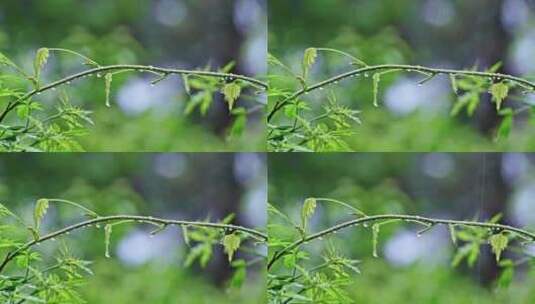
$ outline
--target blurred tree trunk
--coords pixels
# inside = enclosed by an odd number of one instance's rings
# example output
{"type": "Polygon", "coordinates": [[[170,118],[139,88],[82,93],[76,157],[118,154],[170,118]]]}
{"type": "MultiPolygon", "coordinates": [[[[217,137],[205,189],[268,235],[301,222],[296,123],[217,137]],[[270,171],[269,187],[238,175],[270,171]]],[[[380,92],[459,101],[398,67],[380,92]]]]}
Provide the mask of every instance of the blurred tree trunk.
{"type": "MultiPolygon", "coordinates": [[[[479,57],[478,59],[482,65],[480,68],[486,68],[491,66],[498,62],[502,62],[507,56],[507,46],[510,45],[510,38],[508,34],[505,30],[501,21],[501,10],[503,1],[497,0],[477,0],[464,2],[464,8],[462,11],[466,14],[463,19],[468,21],[469,25],[466,32],[472,36],[472,42],[469,44],[478,46],[476,51],[479,57]],[[487,29],[483,32],[475,32],[468,30],[472,28],[487,29]],[[482,12],[481,8],[486,8],[482,12]],[[472,20],[472,25],[469,24],[472,20]]],[[[477,127],[482,133],[490,135],[499,123],[499,118],[496,112],[495,107],[491,102],[490,95],[486,94],[482,96],[481,106],[477,110],[475,115],[477,127]]],[[[501,71],[507,72],[502,69],[501,71]]]]}
{"type": "MultiPolygon", "coordinates": [[[[244,44],[245,38],[238,29],[235,22],[234,11],[235,1],[206,0],[201,2],[200,9],[195,12],[195,18],[200,18],[197,20],[206,20],[214,25],[210,28],[219,28],[217,32],[207,33],[203,33],[207,42],[204,46],[215,64],[222,67],[231,62],[237,62],[241,56],[242,46],[244,44]]],[[[220,102],[215,102],[214,106],[223,109],[218,111],[214,111],[214,116],[210,120],[210,124],[216,133],[223,135],[232,121],[231,116],[224,110],[227,106],[222,100],[222,95],[214,97],[220,102]]],[[[243,72],[237,64],[233,72],[239,74],[243,74],[243,72]]]]}
{"type": "MultiPolygon", "coordinates": [[[[481,179],[482,183],[477,191],[481,191],[480,199],[479,203],[481,208],[481,214],[482,218],[487,219],[500,213],[505,215],[505,210],[506,204],[510,190],[503,177],[502,172],[502,154],[498,153],[483,153],[481,156],[481,179]]],[[[479,273],[475,274],[479,277],[481,283],[485,285],[489,285],[497,278],[498,270],[494,256],[488,246],[482,252],[481,258],[477,270],[479,273]]],[[[508,222],[505,217],[503,221],[508,222]]]]}
{"type": "MultiPolygon", "coordinates": [[[[235,159],[235,155],[231,153],[217,154],[206,154],[196,162],[196,167],[194,171],[198,178],[191,178],[195,181],[204,180],[207,182],[200,187],[196,184],[191,186],[197,188],[202,188],[201,202],[209,212],[212,220],[220,220],[230,214],[239,214],[240,201],[244,190],[234,174],[235,159]]],[[[216,283],[223,284],[231,276],[231,269],[224,255],[221,247],[216,247],[215,259],[211,262],[208,271],[216,283]]]]}

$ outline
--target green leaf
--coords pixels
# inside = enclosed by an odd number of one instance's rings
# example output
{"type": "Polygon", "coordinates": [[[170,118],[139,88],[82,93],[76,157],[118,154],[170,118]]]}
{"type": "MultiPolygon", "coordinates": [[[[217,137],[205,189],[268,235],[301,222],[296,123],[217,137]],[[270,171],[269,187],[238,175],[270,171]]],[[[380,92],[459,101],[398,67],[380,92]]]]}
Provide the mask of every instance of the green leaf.
{"type": "Polygon", "coordinates": [[[237,260],[232,263],[232,267],[236,269],[233,274],[229,284],[231,288],[240,288],[243,284],[245,282],[247,271],[247,265],[245,261],[240,259],[241,260],[237,260]]]}
{"type": "Polygon", "coordinates": [[[475,242],[471,244],[468,257],[467,260],[469,267],[473,267],[475,264],[479,256],[480,252],[480,247],[478,243],[475,242]]]}
{"type": "Polygon", "coordinates": [[[206,267],[212,255],[212,248],[210,244],[211,243],[203,243],[197,245],[191,249],[186,258],[184,264],[187,267],[191,266],[196,259],[199,259],[199,263],[202,268],[206,267]]]}
{"type": "Polygon", "coordinates": [[[378,238],[380,230],[380,226],[378,224],[374,224],[372,227],[372,239],[373,253],[373,257],[377,258],[378,256],[377,250],[378,244],[378,238]]]}
{"type": "Polygon", "coordinates": [[[11,64],[11,60],[6,56],[2,53],[0,51],[0,65],[6,65],[10,66],[11,64]]]}
{"type": "Polygon", "coordinates": [[[509,259],[505,259],[500,262],[499,265],[502,269],[502,271],[498,279],[498,286],[501,288],[508,288],[512,282],[513,281],[515,269],[514,268],[514,263],[513,261],[509,259]]]}
{"type": "Polygon", "coordinates": [[[223,239],[223,244],[225,253],[227,253],[229,262],[232,262],[233,257],[235,252],[237,251],[240,246],[241,242],[241,238],[236,233],[232,233],[232,234],[225,235],[223,239]]]}
{"type": "Polygon", "coordinates": [[[11,211],[1,203],[0,204],[0,217],[6,216],[7,215],[11,215],[11,211]]]}
{"type": "Polygon", "coordinates": [[[110,242],[112,231],[112,226],[111,224],[107,224],[104,228],[105,236],[105,256],[106,258],[110,258],[111,257],[110,252],[110,242]]]}
{"type": "Polygon", "coordinates": [[[22,104],[17,107],[17,116],[21,119],[26,119],[30,114],[30,112],[31,108],[29,104],[22,104]]]}
{"type": "Polygon", "coordinates": [[[509,87],[506,83],[502,81],[502,82],[492,84],[492,85],[489,90],[489,92],[492,96],[492,100],[496,103],[496,109],[499,111],[503,102],[508,95],[509,93],[509,87]]]}
{"type": "Polygon", "coordinates": [[[47,48],[40,48],[39,50],[38,48],[34,61],[34,74],[36,79],[39,79],[40,73],[42,69],[46,64],[48,60],[49,56],[49,49],[47,48]]]}
{"type": "Polygon", "coordinates": [[[306,231],[308,222],[314,213],[317,205],[317,202],[315,198],[306,198],[304,202],[301,212],[301,228],[305,231],[306,231]]]}
{"type": "Polygon", "coordinates": [[[228,104],[229,111],[231,111],[233,108],[236,101],[239,97],[241,93],[241,88],[237,83],[233,82],[227,84],[223,87],[222,92],[226,101],[228,104]]]}
{"type": "Polygon", "coordinates": [[[500,234],[495,234],[490,237],[489,240],[492,250],[496,257],[496,261],[499,262],[501,257],[502,252],[507,248],[509,240],[507,236],[502,233],[498,233],[500,234]]]}
{"type": "Polygon", "coordinates": [[[305,50],[303,58],[303,64],[302,62],[303,68],[303,78],[307,79],[308,75],[308,71],[316,61],[318,54],[317,49],[315,48],[309,48],[305,50]]]}
{"type": "Polygon", "coordinates": [[[38,231],[42,220],[46,213],[49,207],[49,200],[44,198],[37,200],[34,211],[34,221],[35,229],[38,231]]]}
{"type": "Polygon", "coordinates": [[[105,103],[106,107],[111,107],[110,102],[110,98],[111,86],[113,79],[113,77],[111,73],[107,73],[104,78],[105,80],[105,95],[106,101],[105,103]]]}
{"type": "Polygon", "coordinates": [[[245,109],[240,107],[233,110],[232,113],[235,117],[229,132],[229,137],[231,138],[235,138],[241,135],[245,129],[247,122],[247,118],[246,111],[245,109]]]}
{"type": "Polygon", "coordinates": [[[503,118],[499,125],[496,136],[496,141],[506,138],[509,136],[513,126],[513,113],[512,109],[505,109],[499,112],[499,114],[504,117],[503,118]]]}

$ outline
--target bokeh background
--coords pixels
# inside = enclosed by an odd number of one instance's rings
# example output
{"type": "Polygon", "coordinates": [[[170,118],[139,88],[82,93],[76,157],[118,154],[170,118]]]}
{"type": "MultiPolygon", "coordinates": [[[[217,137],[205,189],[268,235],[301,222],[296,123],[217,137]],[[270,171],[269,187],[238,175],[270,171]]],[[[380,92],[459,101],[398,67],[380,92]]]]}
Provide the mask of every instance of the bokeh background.
{"type": "MultiPolygon", "coordinates": [[[[371,64],[400,63],[460,69],[469,69],[475,66],[486,69],[498,62],[504,63],[501,72],[517,75],[533,80],[535,75],[535,2],[530,0],[299,0],[290,1],[274,0],[269,2],[269,51],[298,72],[300,72],[303,52],[307,47],[331,47],[346,51],[371,64]]],[[[378,109],[372,106],[372,78],[341,82],[335,91],[339,99],[354,108],[363,110],[361,117],[363,124],[355,127],[356,134],[349,140],[351,148],[356,151],[535,151],[534,123],[525,113],[517,117],[513,133],[509,139],[494,143],[496,128],[500,121],[488,94],[483,94],[481,105],[473,117],[468,117],[464,114],[453,118],[449,114],[454,97],[448,77],[438,77],[422,86],[417,85],[422,75],[394,73],[381,81],[379,100],[382,105],[378,109]]],[[[322,55],[311,74],[314,80],[325,79],[344,70],[345,60],[327,59],[322,55]]],[[[522,96],[516,93],[505,102],[514,108],[521,107],[520,99],[531,105],[535,102],[534,95],[522,96]]],[[[306,97],[317,108],[327,97],[318,90],[306,97]]]]}
{"type": "MultiPolygon", "coordinates": [[[[264,230],[266,219],[266,175],[265,156],[253,153],[235,154],[138,154],[132,153],[110,154],[72,154],[12,155],[0,155],[0,195],[2,203],[31,223],[35,201],[39,198],[60,198],[78,202],[104,215],[121,214],[133,214],[178,219],[218,221],[230,214],[235,213],[234,224],[264,230]]],[[[91,267],[95,274],[79,290],[88,303],[262,303],[265,296],[264,264],[258,263],[249,268],[246,282],[242,288],[228,288],[228,281],[233,272],[221,246],[214,246],[214,257],[204,270],[198,266],[183,267],[187,248],[179,229],[171,228],[151,238],[149,233],[154,227],[143,225],[124,225],[113,228],[111,259],[104,256],[104,229],[86,229],[74,232],[62,238],[75,255],[94,262],[91,267]]],[[[52,231],[85,219],[78,210],[62,205],[53,204],[47,214],[42,227],[43,231],[52,231]]],[[[53,259],[60,242],[46,242],[38,248],[46,259],[53,259]]],[[[254,259],[255,255],[242,251],[237,253],[239,258],[254,259]]],[[[265,255],[265,248],[256,245],[257,252],[265,255]]]]}
{"type": "MultiPolygon", "coordinates": [[[[487,220],[499,213],[503,214],[502,222],[535,231],[535,154],[454,153],[444,154],[365,153],[355,154],[332,153],[328,154],[272,154],[269,158],[269,201],[298,223],[303,200],[309,197],[325,197],[346,201],[368,214],[409,214],[448,219],[472,219],[487,220]]],[[[382,226],[379,238],[379,258],[372,258],[371,230],[363,228],[347,229],[330,238],[341,251],[352,258],[360,260],[361,274],[354,277],[349,292],[358,303],[532,303],[535,299],[535,269],[524,264],[518,268],[514,281],[508,289],[497,288],[496,280],[500,272],[488,245],[482,246],[481,258],[472,269],[464,265],[456,268],[450,266],[455,249],[446,227],[435,228],[419,237],[415,234],[422,227],[408,224],[382,226]]],[[[310,225],[310,231],[319,231],[353,217],[343,208],[318,202],[318,206],[310,225]]],[[[505,258],[535,257],[534,245],[522,247],[519,251],[506,252],[505,258]]],[[[328,241],[315,241],[305,246],[318,259],[328,241]]]]}
{"type": "MultiPolygon", "coordinates": [[[[217,0],[122,0],[112,1],[104,0],[88,1],[66,0],[7,0],[0,3],[0,51],[31,72],[36,49],[43,47],[58,47],[71,49],[86,55],[102,64],[137,64],[194,69],[210,66],[215,69],[234,61],[236,66],[233,72],[262,78],[266,69],[266,0],[252,0],[221,1],[217,0]]],[[[87,151],[260,151],[265,146],[264,129],[260,113],[251,116],[245,134],[239,138],[228,139],[228,129],[232,121],[225,104],[219,93],[206,118],[197,114],[187,117],[183,115],[186,97],[180,77],[171,77],[153,87],[149,84],[154,75],[133,74],[126,77],[115,77],[112,87],[112,109],[104,107],[104,81],[100,79],[76,81],[68,91],[72,102],[94,112],[95,127],[81,141],[87,151]]],[[[47,83],[84,68],[77,58],[52,56],[43,75],[47,83]]],[[[51,107],[58,102],[58,94],[51,92],[40,96],[41,101],[51,107]]],[[[247,108],[265,101],[261,95],[252,100],[243,97],[237,104],[247,108]]]]}

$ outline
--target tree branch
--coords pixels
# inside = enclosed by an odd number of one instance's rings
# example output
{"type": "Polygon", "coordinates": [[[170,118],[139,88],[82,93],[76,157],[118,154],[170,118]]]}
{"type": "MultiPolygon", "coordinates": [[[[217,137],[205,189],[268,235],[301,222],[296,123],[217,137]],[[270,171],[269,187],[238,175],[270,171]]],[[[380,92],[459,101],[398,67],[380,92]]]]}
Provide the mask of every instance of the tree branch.
{"type": "Polygon", "coordinates": [[[40,243],[68,233],[75,230],[97,224],[120,221],[135,221],[160,225],[190,226],[203,227],[236,231],[241,231],[263,241],[267,241],[268,237],[267,235],[254,229],[234,225],[217,223],[195,221],[173,220],[147,216],[127,215],[113,215],[100,217],[74,224],[54,232],[39,237],[38,239],[28,242],[12,252],[8,253],[0,265],[0,274],[9,262],[24,251],[40,243]]]}
{"type": "Polygon", "coordinates": [[[519,235],[531,242],[535,242],[535,233],[534,233],[508,225],[489,223],[470,221],[447,220],[443,219],[437,219],[411,215],[401,215],[388,214],[384,215],[376,215],[363,217],[341,223],[316,233],[307,236],[294,242],[281,250],[275,253],[268,263],[268,271],[276,261],[300,245],[336,232],[342,229],[358,225],[381,220],[400,220],[409,221],[431,225],[453,225],[479,227],[487,228],[498,231],[508,231],[519,235]]]}
{"type": "Polygon", "coordinates": [[[289,102],[304,94],[338,82],[345,79],[373,72],[387,70],[396,70],[408,72],[414,72],[426,74],[429,76],[437,76],[441,74],[457,76],[473,76],[490,78],[493,80],[507,80],[516,83],[525,88],[535,91],[535,83],[525,79],[507,74],[483,72],[477,71],[447,69],[433,68],[415,65],[383,64],[385,65],[368,66],[343,73],[299,90],[281,101],[277,102],[268,115],[268,122],[271,120],[275,113],[276,113],[289,102]]]}
{"type": "Polygon", "coordinates": [[[128,70],[153,73],[163,75],[169,75],[173,74],[182,75],[189,75],[204,76],[228,79],[238,79],[262,89],[267,90],[268,86],[266,83],[251,77],[237,74],[206,71],[194,70],[178,69],[164,68],[151,66],[137,65],[112,65],[108,66],[102,66],[74,74],[46,85],[40,87],[28,92],[21,97],[9,103],[0,115],[0,122],[4,120],[5,116],[24,101],[32,97],[33,96],[81,78],[97,74],[120,70],[128,70]]]}

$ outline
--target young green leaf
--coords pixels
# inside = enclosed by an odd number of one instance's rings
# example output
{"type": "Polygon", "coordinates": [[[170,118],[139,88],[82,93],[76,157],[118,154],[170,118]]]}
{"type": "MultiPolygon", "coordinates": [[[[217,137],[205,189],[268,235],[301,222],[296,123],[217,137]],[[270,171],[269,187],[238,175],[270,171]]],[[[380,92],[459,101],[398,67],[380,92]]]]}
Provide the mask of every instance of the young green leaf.
{"type": "Polygon", "coordinates": [[[496,109],[499,111],[503,102],[508,95],[509,93],[509,86],[504,82],[500,82],[498,83],[494,83],[490,88],[489,92],[492,96],[492,100],[496,103],[496,109]]]}
{"type": "Polygon", "coordinates": [[[38,241],[40,238],[40,236],[38,232],[35,228],[31,227],[27,227],[27,228],[30,232],[31,233],[34,240],[34,241],[38,241]]]}
{"type": "Polygon", "coordinates": [[[240,246],[241,242],[241,238],[236,233],[232,233],[232,234],[225,235],[223,239],[223,244],[225,253],[227,253],[229,262],[232,262],[233,257],[235,252],[237,251],[240,246]]]}
{"type": "Polygon", "coordinates": [[[182,230],[183,239],[186,245],[189,246],[190,244],[189,234],[188,230],[188,226],[187,225],[183,225],[181,226],[182,230]]]}
{"type": "Polygon", "coordinates": [[[309,48],[305,50],[303,58],[303,64],[302,62],[303,68],[303,77],[305,80],[308,76],[308,72],[309,70],[316,61],[316,59],[318,55],[317,49],[315,48],[309,48]]]}
{"type": "Polygon", "coordinates": [[[458,88],[456,76],[453,74],[449,74],[452,90],[453,90],[455,94],[457,94],[459,90],[458,88]]]}
{"type": "Polygon", "coordinates": [[[105,95],[106,101],[105,103],[106,107],[111,107],[110,100],[111,85],[113,80],[113,77],[111,73],[107,73],[104,78],[105,78],[105,95]]]}
{"type": "Polygon", "coordinates": [[[373,105],[376,107],[378,107],[378,96],[379,86],[381,74],[379,73],[377,73],[373,75],[373,105]]]}
{"type": "Polygon", "coordinates": [[[228,105],[229,110],[230,112],[233,108],[236,101],[239,97],[241,93],[241,87],[237,84],[234,82],[226,84],[223,88],[222,92],[228,105]]]}
{"type": "Polygon", "coordinates": [[[34,61],[34,74],[36,79],[39,79],[40,73],[42,69],[46,64],[48,60],[49,56],[49,49],[47,48],[40,48],[39,50],[38,48],[34,61]]]}
{"type": "Polygon", "coordinates": [[[36,230],[40,230],[39,229],[41,222],[45,215],[49,207],[49,200],[44,198],[37,200],[34,211],[34,225],[36,230]]]}
{"type": "Polygon", "coordinates": [[[110,258],[111,257],[110,252],[110,242],[112,231],[112,225],[108,224],[104,226],[105,238],[105,256],[106,258],[110,258]]]}
{"type": "Polygon", "coordinates": [[[373,257],[377,258],[378,256],[377,250],[378,244],[378,238],[380,230],[380,226],[378,224],[374,224],[373,226],[372,224],[372,239],[373,253],[373,257]]]}
{"type": "Polygon", "coordinates": [[[492,250],[496,257],[496,261],[499,262],[501,257],[502,252],[507,248],[509,242],[508,238],[505,234],[501,233],[497,234],[495,234],[490,237],[489,240],[492,250]]]}
{"type": "Polygon", "coordinates": [[[191,93],[191,88],[189,82],[189,75],[185,74],[183,74],[181,75],[183,82],[184,88],[187,94],[190,95],[191,93]]]}
{"type": "Polygon", "coordinates": [[[451,239],[453,243],[453,244],[457,244],[457,240],[456,236],[455,227],[453,224],[449,224],[448,226],[450,234],[451,239]]]}
{"type": "Polygon", "coordinates": [[[301,227],[305,232],[307,228],[308,220],[311,218],[315,211],[317,204],[317,202],[315,198],[306,198],[304,202],[301,212],[301,227]]]}

